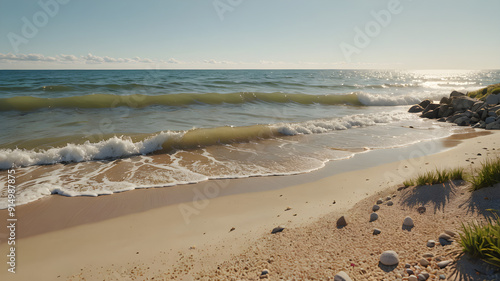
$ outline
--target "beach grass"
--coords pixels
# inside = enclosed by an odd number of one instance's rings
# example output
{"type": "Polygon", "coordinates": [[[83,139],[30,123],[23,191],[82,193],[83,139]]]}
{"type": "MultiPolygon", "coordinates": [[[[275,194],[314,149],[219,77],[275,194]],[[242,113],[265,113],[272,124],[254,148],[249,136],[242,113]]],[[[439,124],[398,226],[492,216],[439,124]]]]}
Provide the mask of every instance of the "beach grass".
{"type": "Polygon", "coordinates": [[[474,191],[483,188],[492,186],[500,182],[500,157],[495,159],[489,159],[482,163],[481,168],[477,171],[476,175],[471,176],[471,180],[472,185],[471,190],[474,191]]]}
{"type": "Polygon", "coordinates": [[[492,265],[500,268],[500,217],[494,212],[494,219],[489,218],[486,224],[482,225],[476,222],[473,222],[465,224],[462,223],[462,233],[460,233],[460,240],[459,242],[462,247],[464,252],[474,257],[479,258],[492,265]]]}
{"type": "Polygon", "coordinates": [[[411,186],[417,185],[417,186],[429,184],[430,185],[441,183],[444,183],[451,180],[463,180],[464,176],[463,169],[459,168],[455,168],[451,169],[445,169],[441,170],[437,169],[434,171],[430,171],[422,174],[418,174],[416,178],[404,181],[403,183],[406,187],[411,186]]]}
{"type": "Polygon", "coordinates": [[[500,93],[500,83],[498,84],[490,85],[490,86],[474,91],[468,93],[468,96],[482,100],[484,100],[488,95],[492,94],[496,94],[500,93]]]}

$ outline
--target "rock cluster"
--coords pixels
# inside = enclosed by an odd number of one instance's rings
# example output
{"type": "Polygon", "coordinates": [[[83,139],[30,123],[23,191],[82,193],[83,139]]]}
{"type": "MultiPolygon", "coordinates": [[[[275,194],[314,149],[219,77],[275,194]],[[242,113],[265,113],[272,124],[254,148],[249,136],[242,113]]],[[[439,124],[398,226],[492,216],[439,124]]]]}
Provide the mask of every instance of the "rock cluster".
{"type": "Polygon", "coordinates": [[[425,100],[417,105],[412,106],[408,111],[412,113],[421,113],[420,117],[433,119],[437,119],[442,122],[449,122],[454,123],[460,126],[471,126],[475,128],[494,129],[500,129],[500,94],[492,94],[487,96],[484,101],[472,98],[463,93],[453,91],[449,98],[443,97],[438,105],[429,100],[425,100]]]}

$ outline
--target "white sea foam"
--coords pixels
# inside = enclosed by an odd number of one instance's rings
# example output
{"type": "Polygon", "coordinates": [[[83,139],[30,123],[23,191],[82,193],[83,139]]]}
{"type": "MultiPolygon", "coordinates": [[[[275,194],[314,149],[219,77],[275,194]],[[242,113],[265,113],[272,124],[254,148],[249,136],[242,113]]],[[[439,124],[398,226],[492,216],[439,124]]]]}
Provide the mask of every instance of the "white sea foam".
{"type": "Polygon", "coordinates": [[[416,104],[425,99],[438,100],[447,95],[436,93],[432,94],[428,93],[417,94],[397,95],[384,95],[378,94],[358,93],[357,95],[358,99],[363,105],[368,106],[387,106],[410,105],[416,104]]]}
{"type": "Polygon", "coordinates": [[[345,130],[356,127],[362,127],[373,126],[382,123],[388,123],[403,120],[415,119],[415,116],[404,112],[386,112],[382,113],[371,114],[363,115],[365,114],[347,116],[339,118],[318,120],[309,121],[298,123],[285,123],[273,125],[274,128],[279,132],[284,135],[311,134],[316,134],[332,132],[332,131],[345,130]]]}
{"type": "Polygon", "coordinates": [[[92,143],[88,141],[83,144],[68,144],[64,147],[38,151],[21,149],[4,149],[0,150],[0,169],[8,169],[14,167],[26,167],[24,166],[74,162],[81,162],[93,160],[113,159],[135,155],[147,154],[153,152],[162,148],[162,144],[172,137],[180,137],[184,133],[168,131],[160,133],[143,141],[133,142],[130,138],[122,137],[115,137],[95,143],[92,143]]]}

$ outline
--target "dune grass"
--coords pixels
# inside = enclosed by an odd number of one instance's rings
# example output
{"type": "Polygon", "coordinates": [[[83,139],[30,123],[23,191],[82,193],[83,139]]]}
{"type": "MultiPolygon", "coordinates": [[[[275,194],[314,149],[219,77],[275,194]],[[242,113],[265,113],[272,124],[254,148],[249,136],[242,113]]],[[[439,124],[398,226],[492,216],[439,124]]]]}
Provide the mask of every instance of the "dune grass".
{"type": "Polygon", "coordinates": [[[496,94],[500,93],[500,83],[498,84],[490,85],[490,86],[474,91],[468,93],[468,96],[482,100],[485,100],[486,97],[491,94],[496,94]]]}
{"type": "Polygon", "coordinates": [[[481,168],[477,171],[476,175],[471,176],[471,180],[472,185],[471,190],[474,191],[483,188],[492,186],[500,182],[500,158],[496,158],[494,159],[489,159],[482,163],[481,168]]]}
{"type": "Polygon", "coordinates": [[[459,234],[460,238],[459,242],[463,249],[463,251],[474,257],[479,258],[492,265],[500,268],[500,217],[494,212],[494,219],[489,218],[486,224],[482,225],[476,222],[473,222],[465,224],[462,223],[462,233],[459,234]]]}
{"type": "Polygon", "coordinates": [[[422,174],[418,174],[416,178],[404,181],[403,183],[406,187],[410,186],[431,184],[430,185],[441,183],[444,183],[451,180],[463,180],[463,169],[459,168],[454,168],[452,169],[447,169],[441,170],[437,169],[434,171],[430,171],[422,174]]]}

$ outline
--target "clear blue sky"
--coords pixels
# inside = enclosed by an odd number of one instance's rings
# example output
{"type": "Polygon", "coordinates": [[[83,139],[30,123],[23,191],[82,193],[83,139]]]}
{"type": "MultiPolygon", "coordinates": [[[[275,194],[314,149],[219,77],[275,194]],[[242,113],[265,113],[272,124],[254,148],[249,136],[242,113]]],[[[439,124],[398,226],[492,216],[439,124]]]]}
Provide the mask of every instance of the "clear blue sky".
{"type": "Polygon", "coordinates": [[[49,11],[45,11],[36,0],[1,0],[0,5],[0,69],[31,68],[139,68],[391,68],[414,69],[500,69],[500,0],[350,0],[346,1],[320,0],[207,0],[41,0],[40,3],[49,3],[49,11]],[[390,21],[378,22],[373,14],[383,10],[391,15],[390,21]],[[366,26],[372,28],[368,43],[354,40],[361,38],[356,28],[366,34],[366,26]],[[389,9],[387,5],[400,3],[397,9],[389,9]]]}

